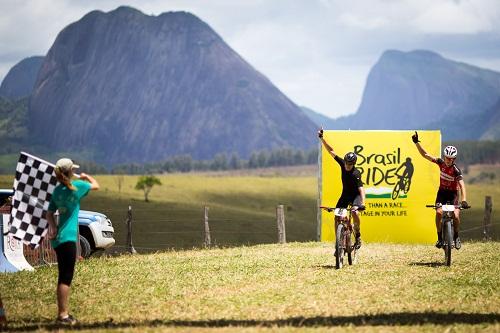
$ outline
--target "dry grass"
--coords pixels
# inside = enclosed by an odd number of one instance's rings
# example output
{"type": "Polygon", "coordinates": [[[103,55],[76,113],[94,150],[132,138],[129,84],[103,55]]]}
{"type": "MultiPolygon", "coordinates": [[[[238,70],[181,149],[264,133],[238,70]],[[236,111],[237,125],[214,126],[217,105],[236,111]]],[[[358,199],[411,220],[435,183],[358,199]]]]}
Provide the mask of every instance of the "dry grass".
{"type": "MultiPolygon", "coordinates": [[[[358,265],[338,270],[333,269],[332,245],[323,243],[292,243],[285,245],[266,245],[220,249],[181,251],[173,251],[144,255],[91,259],[78,264],[71,302],[73,312],[80,320],[79,330],[112,332],[215,331],[228,332],[236,330],[250,332],[287,331],[362,331],[443,332],[498,331],[500,318],[500,243],[465,243],[461,251],[455,251],[451,269],[442,265],[442,252],[430,246],[368,244],[362,248],[358,265]]],[[[56,309],[54,295],[57,267],[43,267],[33,273],[25,272],[0,276],[2,280],[0,289],[11,327],[15,330],[51,330],[56,309]]]]}

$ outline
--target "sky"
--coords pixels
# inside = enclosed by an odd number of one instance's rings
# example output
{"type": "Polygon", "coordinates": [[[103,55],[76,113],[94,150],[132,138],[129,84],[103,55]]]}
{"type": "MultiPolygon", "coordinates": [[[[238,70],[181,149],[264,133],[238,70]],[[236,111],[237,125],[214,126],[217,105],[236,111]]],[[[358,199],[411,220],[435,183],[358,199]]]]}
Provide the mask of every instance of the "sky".
{"type": "Polygon", "coordinates": [[[4,78],[10,68],[26,57],[46,54],[60,31],[92,10],[110,11],[122,5],[131,6],[148,15],[156,15],[170,11],[186,11],[194,14],[211,26],[229,45],[257,70],[266,76],[295,103],[333,118],[354,113],[359,106],[369,71],[385,50],[392,49],[404,51],[423,49],[434,51],[449,59],[493,70],[500,71],[500,0],[271,0],[86,0],[0,0],[0,81],[4,78]]]}

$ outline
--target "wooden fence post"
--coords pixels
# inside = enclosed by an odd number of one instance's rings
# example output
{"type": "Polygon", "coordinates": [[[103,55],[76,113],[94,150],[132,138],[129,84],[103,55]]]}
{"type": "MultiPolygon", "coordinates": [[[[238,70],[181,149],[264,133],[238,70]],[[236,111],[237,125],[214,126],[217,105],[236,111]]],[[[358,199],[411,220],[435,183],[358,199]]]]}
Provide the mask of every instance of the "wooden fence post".
{"type": "Polygon", "coordinates": [[[204,206],[204,246],[206,247],[210,247],[211,245],[211,239],[209,226],[208,217],[209,206],[204,206]]]}
{"type": "Polygon", "coordinates": [[[282,244],[286,243],[285,219],[284,210],[284,206],[282,205],[278,205],[276,209],[276,213],[278,232],[278,241],[281,245],[282,244]]]}
{"type": "Polygon", "coordinates": [[[483,240],[488,241],[486,240],[491,240],[491,233],[490,235],[491,229],[490,231],[491,223],[492,204],[492,200],[491,196],[485,196],[485,208],[484,212],[483,229],[483,240]]]}
{"type": "Polygon", "coordinates": [[[132,209],[130,205],[128,208],[126,223],[127,225],[127,243],[126,248],[127,246],[127,251],[132,254],[136,254],[137,252],[134,247],[132,243],[132,209]]]}

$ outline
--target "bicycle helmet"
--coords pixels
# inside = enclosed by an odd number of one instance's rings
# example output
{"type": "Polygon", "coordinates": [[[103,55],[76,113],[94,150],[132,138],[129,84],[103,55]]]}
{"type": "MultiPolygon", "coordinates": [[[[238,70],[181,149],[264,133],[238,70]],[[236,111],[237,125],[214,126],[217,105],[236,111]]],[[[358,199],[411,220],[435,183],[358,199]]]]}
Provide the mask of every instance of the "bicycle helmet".
{"type": "Polygon", "coordinates": [[[350,152],[344,156],[344,160],[346,163],[355,164],[357,159],[356,153],[350,152]]]}
{"type": "Polygon", "coordinates": [[[444,156],[450,158],[456,158],[457,156],[457,148],[453,146],[446,146],[444,149],[444,156]]]}

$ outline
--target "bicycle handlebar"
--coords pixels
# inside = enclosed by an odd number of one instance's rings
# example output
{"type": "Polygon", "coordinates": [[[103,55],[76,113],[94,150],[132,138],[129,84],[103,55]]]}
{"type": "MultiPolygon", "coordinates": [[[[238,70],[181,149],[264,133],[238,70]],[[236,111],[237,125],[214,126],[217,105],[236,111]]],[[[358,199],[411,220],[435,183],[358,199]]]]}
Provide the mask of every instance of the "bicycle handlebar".
{"type": "MultiPolygon", "coordinates": [[[[350,208],[351,211],[363,211],[367,208],[363,207],[361,207],[355,206],[350,208]]],[[[327,210],[329,212],[330,212],[334,211],[336,207],[320,206],[319,208],[327,210]]]]}
{"type": "MultiPolygon", "coordinates": [[[[461,205],[452,205],[457,209],[458,209],[462,210],[471,208],[471,206],[470,205],[466,207],[464,207],[461,205]]],[[[435,209],[440,208],[444,205],[441,204],[437,204],[439,205],[426,205],[427,208],[431,208],[435,209]]]]}

